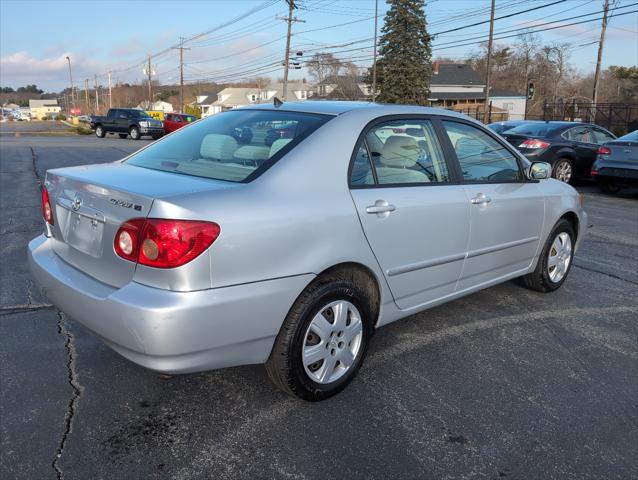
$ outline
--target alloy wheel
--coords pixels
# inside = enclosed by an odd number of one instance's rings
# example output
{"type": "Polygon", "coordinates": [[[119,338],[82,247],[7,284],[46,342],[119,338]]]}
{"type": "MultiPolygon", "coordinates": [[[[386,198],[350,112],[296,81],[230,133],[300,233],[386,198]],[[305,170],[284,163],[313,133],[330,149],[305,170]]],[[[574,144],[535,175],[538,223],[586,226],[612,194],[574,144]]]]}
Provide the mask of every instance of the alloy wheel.
{"type": "Polygon", "coordinates": [[[321,308],[313,318],[305,334],[302,352],[302,362],[305,370],[310,379],[320,384],[326,384],[336,381],[348,372],[353,365],[361,349],[363,336],[363,326],[359,310],[350,302],[343,300],[339,300],[330,303],[321,308]]]}
{"type": "Polygon", "coordinates": [[[569,161],[560,161],[555,167],[555,175],[554,173],[555,178],[568,184],[572,177],[572,167],[569,161]]]}
{"type": "Polygon", "coordinates": [[[550,280],[555,283],[557,283],[561,281],[567,272],[571,262],[572,244],[571,239],[568,233],[562,232],[554,238],[548,257],[548,269],[550,280]]]}

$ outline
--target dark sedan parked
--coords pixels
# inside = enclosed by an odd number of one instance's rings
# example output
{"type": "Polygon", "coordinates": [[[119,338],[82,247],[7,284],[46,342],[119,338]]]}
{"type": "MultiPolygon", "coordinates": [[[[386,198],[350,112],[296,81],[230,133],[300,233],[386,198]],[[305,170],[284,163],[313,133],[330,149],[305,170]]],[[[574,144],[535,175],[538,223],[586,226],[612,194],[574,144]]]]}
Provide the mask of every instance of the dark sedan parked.
{"type": "Polygon", "coordinates": [[[541,121],[529,120],[509,120],[507,121],[494,122],[487,125],[491,130],[498,134],[501,134],[513,128],[529,123],[538,123],[541,121]]]}
{"type": "Polygon", "coordinates": [[[607,143],[598,149],[598,158],[592,167],[591,174],[592,178],[595,178],[601,190],[605,193],[616,193],[622,189],[627,187],[638,186],[638,130],[621,137],[613,141],[607,143]]]}
{"type": "Polygon", "coordinates": [[[596,158],[599,147],[608,142],[615,140],[616,136],[597,125],[573,122],[557,122],[543,122],[527,123],[511,129],[501,134],[505,139],[522,153],[531,161],[543,161],[552,164],[552,176],[557,179],[568,183],[577,178],[586,178],[590,177],[591,168],[596,158]]]}

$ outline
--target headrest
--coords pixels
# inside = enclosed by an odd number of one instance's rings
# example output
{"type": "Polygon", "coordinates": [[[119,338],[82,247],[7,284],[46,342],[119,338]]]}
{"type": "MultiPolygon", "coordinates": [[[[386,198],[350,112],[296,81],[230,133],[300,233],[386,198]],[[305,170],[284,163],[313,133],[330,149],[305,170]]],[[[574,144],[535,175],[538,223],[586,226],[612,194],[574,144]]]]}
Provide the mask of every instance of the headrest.
{"type": "Polygon", "coordinates": [[[260,160],[265,160],[269,158],[270,149],[265,146],[258,146],[246,145],[238,148],[234,153],[234,157],[235,159],[255,161],[260,160]]]}
{"type": "Polygon", "coordinates": [[[414,166],[417,162],[419,154],[419,149],[415,139],[411,137],[394,135],[387,138],[381,152],[381,163],[387,166],[394,167],[402,167],[406,168],[414,166]]]}
{"type": "Polygon", "coordinates": [[[290,142],[293,140],[289,138],[281,138],[274,141],[270,148],[269,156],[268,158],[272,157],[280,150],[284,147],[290,142]]]}
{"type": "Polygon", "coordinates": [[[200,149],[200,155],[204,158],[220,160],[232,160],[235,152],[237,150],[238,144],[236,140],[232,136],[223,134],[207,134],[202,141],[200,149]]]}

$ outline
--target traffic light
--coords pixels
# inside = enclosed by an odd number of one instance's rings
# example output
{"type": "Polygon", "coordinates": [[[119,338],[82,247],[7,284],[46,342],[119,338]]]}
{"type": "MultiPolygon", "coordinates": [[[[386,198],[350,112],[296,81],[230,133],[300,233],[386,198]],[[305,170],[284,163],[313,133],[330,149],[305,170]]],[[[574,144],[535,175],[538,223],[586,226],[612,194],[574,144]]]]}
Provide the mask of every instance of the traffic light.
{"type": "Polygon", "coordinates": [[[534,99],[535,89],[534,84],[533,82],[529,82],[527,90],[527,99],[532,100],[534,99]]]}

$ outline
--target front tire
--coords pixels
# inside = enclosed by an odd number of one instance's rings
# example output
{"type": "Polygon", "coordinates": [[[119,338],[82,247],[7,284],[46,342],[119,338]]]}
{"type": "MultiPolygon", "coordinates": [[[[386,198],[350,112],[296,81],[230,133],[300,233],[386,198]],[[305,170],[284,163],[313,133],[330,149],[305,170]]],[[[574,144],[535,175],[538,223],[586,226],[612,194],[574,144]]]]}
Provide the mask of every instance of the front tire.
{"type": "Polygon", "coordinates": [[[575,238],[574,230],[570,222],[562,218],[555,226],[550,234],[534,271],[522,277],[523,283],[530,289],[545,293],[553,291],[561,287],[568,275],[573,261],[575,238]]]}
{"type": "Polygon", "coordinates": [[[138,127],[134,126],[130,128],[129,133],[129,134],[133,140],[139,140],[141,137],[140,131],[138,127]]]}
{"type": "Polygon", "coordinates": [[[95,133],[98,138],[104,138],[106,134],[106,132],[102,126],[100,125],[98,125],[95,130],[95,133]]]}
{"type": "Polygon", "coordinates": [[[370,306],[371,302],[365,291],[347,272],[338,272],[320,277],[308,286],[297,299],[287,316],[277,337],[271,354],[266,363],[266,369],[273,383],[289,394],[310,401],[324,400],[343,390],[356,374],[364,359],[373,330],[373,320],[370,306]]]}
{"type": "Polygon", "coordinates": [[[568,183],[572,181],[574,173],[573,165],[571,161],[567,158],[559,158],[555,163],[552,170],[552,177],[563,182],[568,183]]]}

